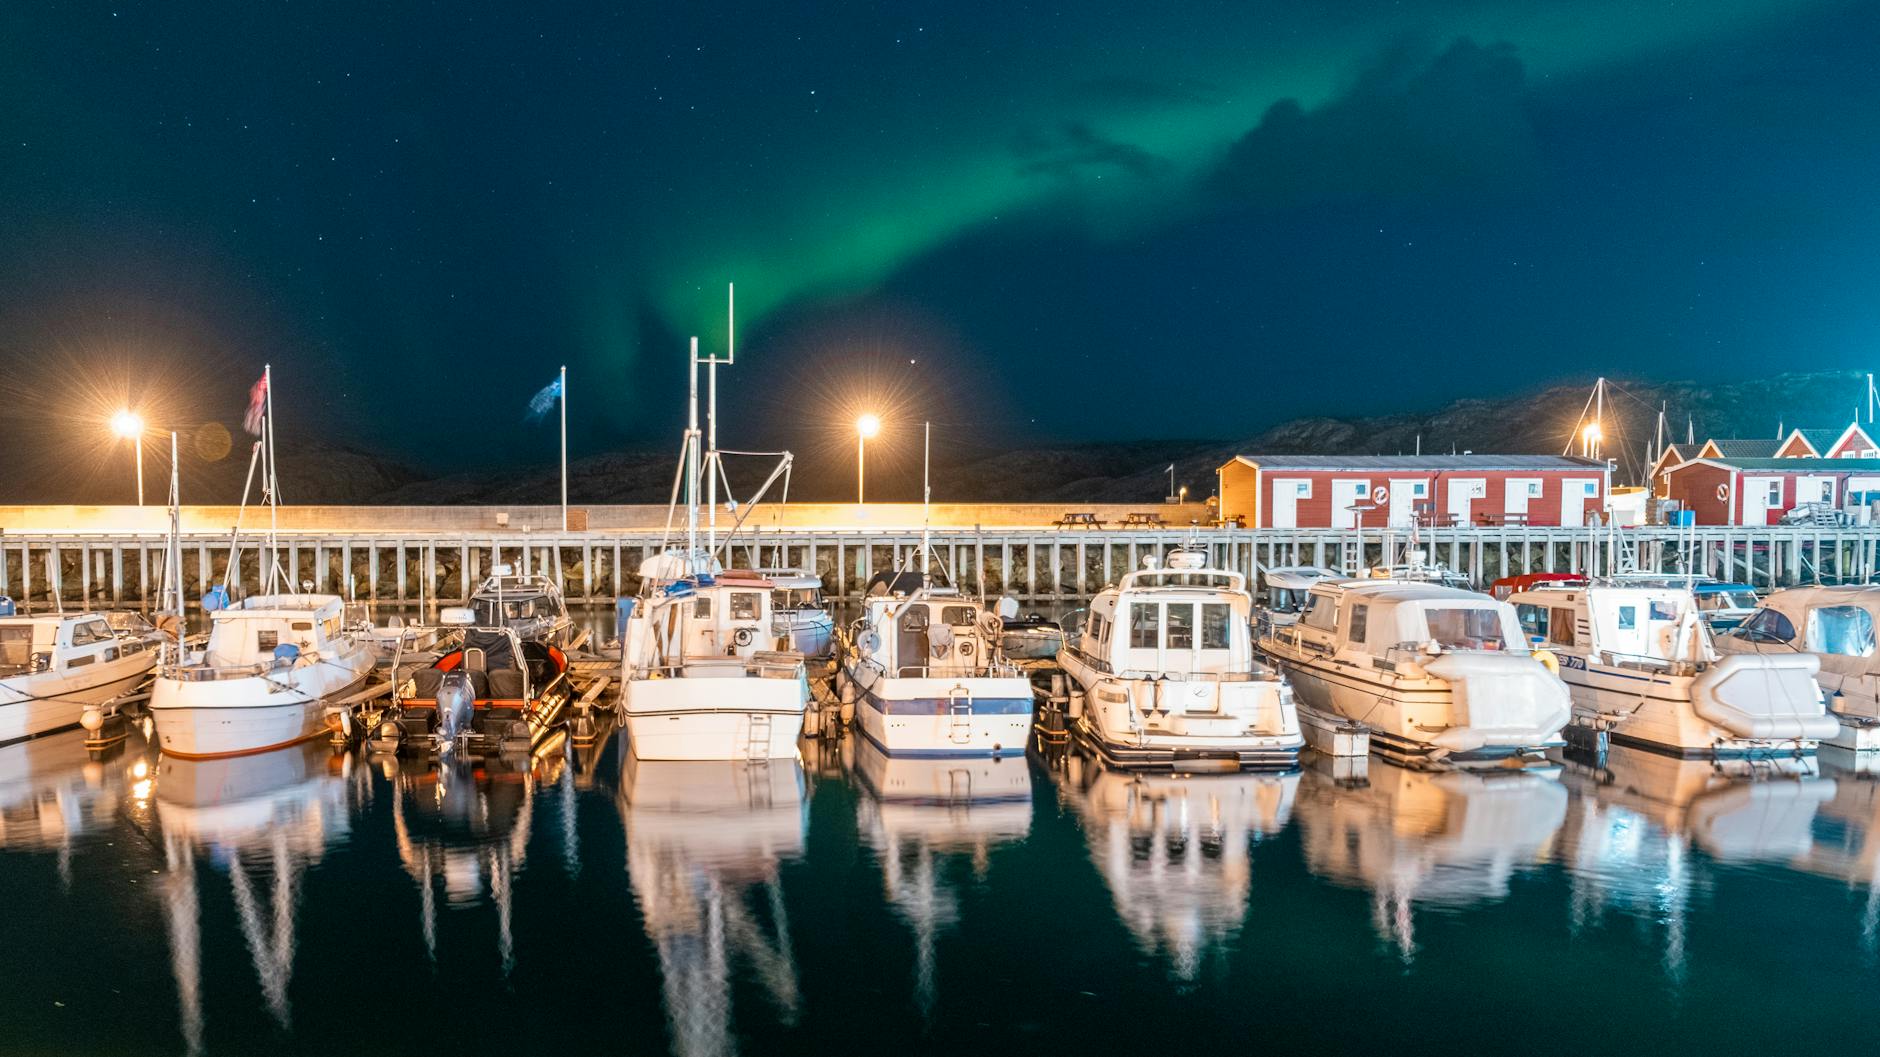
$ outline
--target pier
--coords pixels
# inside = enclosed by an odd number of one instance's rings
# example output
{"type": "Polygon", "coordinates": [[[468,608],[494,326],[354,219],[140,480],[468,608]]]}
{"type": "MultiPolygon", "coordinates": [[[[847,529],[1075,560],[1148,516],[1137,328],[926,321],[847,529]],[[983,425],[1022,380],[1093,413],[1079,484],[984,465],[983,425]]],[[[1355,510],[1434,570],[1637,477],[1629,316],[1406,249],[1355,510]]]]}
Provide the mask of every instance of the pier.
{"type": "MultiPolygon", "coordinates": [[[[495,514],[481,508],[357,508],[283,508],[276,557],[290,584],[387,604],[449,604],[459,600],[499,562],[557,578],[570,601],[603,602],[638,589],[636,570],[665,540],[664,508],[599,508],[582,512],[592,528],[561,532],[558,507],[527,507],[495,514]]],[[[1271,566],[1318,565],[1349,573],[1381,563],[1409,542],[1409,529],[1238,529],[1175,523],[1185,515],[1198,522],[1206,507],[1168,505],[1165,527],[1122,527],[1124,507],[985,505],[936,507],[931,543],[961,586],[1032,603],[1069,603],[1087,598],[1150,555],[1191,544],[1208,547],[1216,563],[1250,574],[1271,566]],[[1068,512],[1095,513],[1102,527],[1058,527],[1068,512]]],[[[1765,587],[1867,580],[1880,567],[1880,527],[1634,527],[1615,529],[1500,526],[1418,529],[1417,546],[1481,586],[1504,575],[1532,572],[1694,572],[1765,587]]],[[[155,526],[162,508],[11,508],[0,510],[0,592],[31,608],[153,604],[160,588],[167,536],[155,526]]],[[[868,508],[796,505],[770,512],[762,525],[745,525],[732,539],[728,565],[814,569],[832,600],[855,600],[874,573],[892,568],[920,543],[918,514],[892,504],[868,508]]],[[[264,572],[265,545],[257,526],[209,531],[216,517],[234,518],[228,508],[190,509],[181,543],[183,580],[191,601],[222,580],[236,552],[232,582],[257,591],[264,572]]]]}

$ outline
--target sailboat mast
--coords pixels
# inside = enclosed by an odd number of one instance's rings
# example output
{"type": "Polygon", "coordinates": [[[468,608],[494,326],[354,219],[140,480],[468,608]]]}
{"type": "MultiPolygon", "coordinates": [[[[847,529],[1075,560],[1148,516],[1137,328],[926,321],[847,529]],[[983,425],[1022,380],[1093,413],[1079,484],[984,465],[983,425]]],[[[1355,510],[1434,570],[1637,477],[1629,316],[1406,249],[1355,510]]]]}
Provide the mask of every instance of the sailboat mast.
{"type": "Polygon", "coordinates": [[[687,548],[688,563],[697,552],[699,467],[698,376],[698,340],[695,335],[691,340],[689,377],[688,422],[686,450],[687,548]]]}
{"type": "Polygon", "coordinates": [[[169,550],[166,573],[166,587],[174,618],[176,662],[182,663],[184,639],[180,528],[180,482],[177,433],[171,431],[170,533],[169,550]]]}
{"type": "Polygon", "coordinates": [[[264,365],[264,425],[266,488],[270,512],[270,524],[267,545],[267,570],[263,580],[263,594],[272,594],[276,592],[278,517],[278,479],[276,463],[275,436],[276,430],[272,402],[271,364],[264,365]]]}
{"type": "Polygon", "coordinates": [[[921,573],[923,580],[931,563],[930,538],[930,465],[931,443],[931,421],[924,422],[923,467],[923,520],[920,546],[921,562],[921,573]]]}

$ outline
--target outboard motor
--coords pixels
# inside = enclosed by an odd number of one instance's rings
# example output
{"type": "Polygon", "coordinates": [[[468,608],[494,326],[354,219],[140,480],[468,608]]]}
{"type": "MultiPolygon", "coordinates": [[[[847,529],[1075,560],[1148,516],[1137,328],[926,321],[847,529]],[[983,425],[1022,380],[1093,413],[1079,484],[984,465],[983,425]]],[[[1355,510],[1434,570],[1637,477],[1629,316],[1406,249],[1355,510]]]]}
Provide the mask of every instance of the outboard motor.
{"type": "Polygon", "coordinates": [[[459,736],[470,729],[474,709],[475,693],[470,674],[460,669],[444,673],[436,693],[438,713],[438,735],[441,747],[454,744],[459,736]]]}

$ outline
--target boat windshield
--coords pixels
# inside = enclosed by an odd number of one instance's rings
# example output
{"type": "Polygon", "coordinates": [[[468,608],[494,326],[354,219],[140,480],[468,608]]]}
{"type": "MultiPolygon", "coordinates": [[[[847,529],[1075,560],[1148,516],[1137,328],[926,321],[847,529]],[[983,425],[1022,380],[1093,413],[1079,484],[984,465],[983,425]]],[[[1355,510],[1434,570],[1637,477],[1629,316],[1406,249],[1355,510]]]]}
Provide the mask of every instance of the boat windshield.
{"type": "Polygon", "coordinates": [[[774,611],[813,610],[822,608],[818,590],[814,588],[791,588],[772,591],[772,607],[774,611]]]}
{"type": "Polygon", "coordinates": [[[1696,598],[1699,609],[1706,611],[1755,609],[1758,605],[1758,600],[1753,590],[1746,589],[1741,591],[1720,591],[1699,593],[1696,598]]]}
{"type": "Polygon", "coordinates": [[[1430,639],[1449,649],[1478,650],[1497,650],[1509,648],[1504,638],[1501,614],[1497,609],[1486,607],[1427,608],[1424,613],[1430,639]]]}
{"type": "Polygon", "coordinates": [[[501,604],[499,616],[497,600],[490,598],[479,598],[473,601],[479,624],[483,626],[497,626],[512,621],[523,620],[551,613],[545,599],[537,597],[525,597],[518,599],[505,599],[501,604]]]}

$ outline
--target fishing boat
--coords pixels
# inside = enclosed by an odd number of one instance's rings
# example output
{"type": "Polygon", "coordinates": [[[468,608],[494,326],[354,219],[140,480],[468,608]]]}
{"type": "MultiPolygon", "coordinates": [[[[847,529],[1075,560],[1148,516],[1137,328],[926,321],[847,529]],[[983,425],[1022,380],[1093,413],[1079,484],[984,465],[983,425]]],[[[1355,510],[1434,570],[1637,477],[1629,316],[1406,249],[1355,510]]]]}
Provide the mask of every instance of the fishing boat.
{"type": "Polygon", "coordinates": [[[796,652],[810,659],[827,659],[833,651],[834,621],[823,597],[821,578],[812,573],[793,569],[760,569],[759,574],[773,585],[771,597],[772,630],[777,639],[776,648],[796,652]]]}
{"type": "Polygon", "coordinates": [[[1365,579],[1324,581],[1309,588],[1307,608],[1296,623],[1263,633],[1258,647],[1280,665],[1293,687],[1303,723],[1360,723],[1370,728],[1372,749],[1400,759],[1466,761],[1535,753],[1562,744],[1559,733],[1570,717],[1567,689],[1530,650],[1511,606],[1482,594],[1426,582],[1365,579]]]}
{"type": "Polygon", "coordinates": [[[416,669],[398,690],[396,702],[368,737],[371,752],[412,752],[441,755],[460,748],[468,756],[526,755],[542,744],[560,726],[572,692],[568,661],[561,649],[536,638],[526,638],[513,627],[481,623],[500,612],[485,608],[452,607],[440,613],[442,623],[456,632],[454,645],[427,667],[416,669]]]}
{"type": "MultiPolygon", "coordinates": [[[[684,435],[673,503],[676,509],[683,483],[687,534],[683,548],[667,546],[641,564],[641,595],[622,604],[626,615],[622,644],[622,708],[631,751],[642,760],[780,759],[795,756],[809,694],[804,657],[793,650],[777,649],[771,611],[776,584],[754,571],[723,568],[716,528],[717,483],[722,473],[716,444],[715,375],[720,359],[700,360],[696,339],[692,339],[688,427],[684,435]],[[698,385],[701,361],[712,368],[710,435],[700,435],[698,385]],[[701,546],[701,483],[709,516],[701,546]]],[[[739,525],[791,463],[789,452],[782,452],[776,469],[742,509],[739,525]]]]}
{"type": "Polygon", "coordinates": [[[1242,574],[1212,567],[1203,551],[1174,550],[1162,569],[1156,555],[1144,556],[1144,568],[1126,574],[1117,586],[1103,589],[1093,600],[1083,634],[1059,653],[1059,662],[1078,689],[1071,703],[1075,731],[1111,763],[1134,766],[1191,767],[1212,764],[1239,767],[1293,769],[1304,743],[1290,688],[1282,677],[1254,656],[1250,618],[1251,600],[1242,574]]]}
{"type": "Polygon", "coordinates": [[[189,759],[263,752],[299,742],[328,732],[324,701],[362,686],[374,666],[374,649],[341,625],[344,602],[338,596],[315,594],[264,594],[246,598],[230,607],[213,612],[206,645],[158,667],[149,704],[159,746],[168,754],[189,759]]]}
{"type": "Polygon", "coordinates": [[[1841,725],[1835,734],[1823,737],[1823,743],[1860,751],[1880,748],[1880,651],[1876,650],[1876,622],[1880,620],[1880,587],[1864,585],[1798,587],[1772,593],[1734,630],[1714,637],[1716,648],[1722,655],[1811,656],[1819,663],[1815,676],[1830,716],[1841,725]]]}
{"type": "Polygon", "coordinates": [[[1509,599],[1529,641],[1558,657],[1560,675],[1571,691],[1575,723],[1612,741],[1684,755],[1732,756],[1813,752],[1820,739],[1835,736],[1840,726],[1826,711],[1815,679],[1820,659],[1808,653],[1720,655],[1688,588],[1595,580],[1582,586],[1542,587],[1512,594],[1509,599]]]}
{"type": "Polygon", "coordinates": [[[0,617],[0,744],[78,727],[88,713],[100,715],[141,685],[158,659],[150,631],[116,627],[105,613],[22,615],[0,617]]]}

